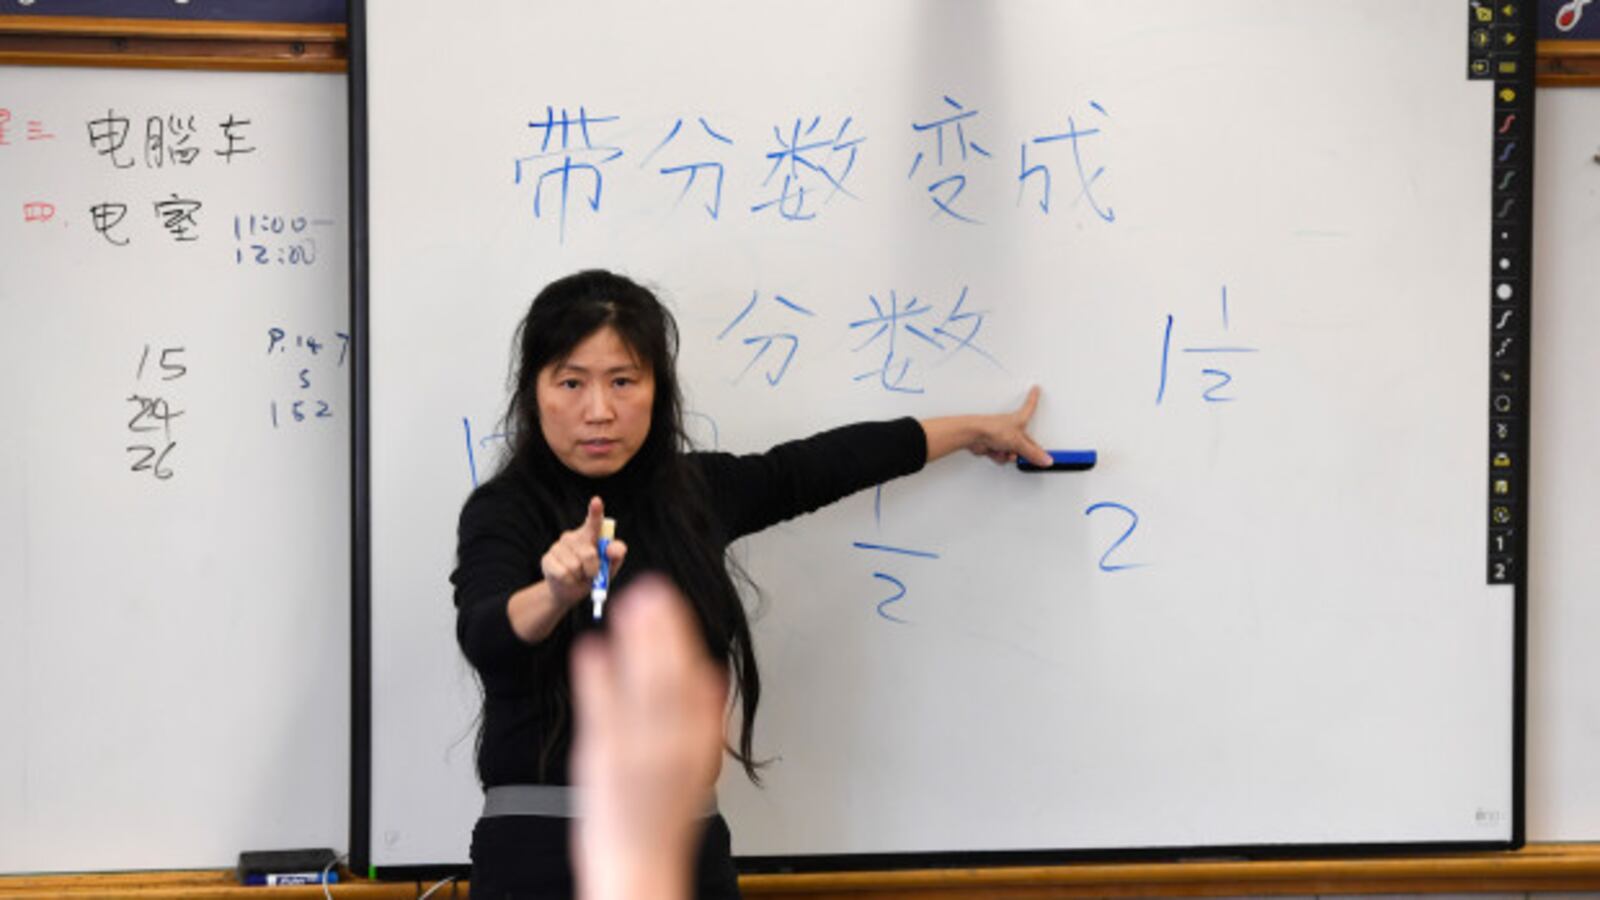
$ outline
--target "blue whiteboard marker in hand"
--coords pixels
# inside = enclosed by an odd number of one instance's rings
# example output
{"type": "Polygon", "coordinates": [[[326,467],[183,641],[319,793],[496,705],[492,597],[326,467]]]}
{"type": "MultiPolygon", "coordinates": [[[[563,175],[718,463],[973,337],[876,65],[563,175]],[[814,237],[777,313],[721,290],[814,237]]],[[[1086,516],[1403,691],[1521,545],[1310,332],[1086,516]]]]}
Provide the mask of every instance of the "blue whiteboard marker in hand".
{"type": "Polygon", "coordinates": [[[1051,466],[1045,467],[1036,465],[1021,457],[1017,459],[1016,463],[1019,470],[1031,472],[1052,471],[1080,471],[1092,469],[1097,461],[1097,452],[1093,450],[1047,450],[1052,460],[1051,466]]]}
{"type": "Polygon", "coordinates": [[[599,539],[597,545],[599,560],[598,571],[592,582],[591,599],[593,606],[593,619],[599,621],[603,616],[603,608],[609,592],[610,564],[608,557],[609,545],[615,537],[616,523],[614,519],[606,517],[601,522],[599,539]]]}

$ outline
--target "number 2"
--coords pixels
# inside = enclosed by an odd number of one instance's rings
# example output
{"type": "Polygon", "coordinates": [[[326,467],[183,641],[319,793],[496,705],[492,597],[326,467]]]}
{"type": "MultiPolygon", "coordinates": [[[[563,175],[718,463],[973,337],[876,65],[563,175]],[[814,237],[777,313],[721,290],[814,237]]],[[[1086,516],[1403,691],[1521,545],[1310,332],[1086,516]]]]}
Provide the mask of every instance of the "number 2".
{"type": "Polygon", "coordinates": [[[892,576],[881,572],[873,572],[874,577],[892,584],[898,591],[877,604],[876,609],[878,615],[887,620],[901,624],[909,624],[906,620],[898,617],[887,611],[887,607],[900,601],[904,598],[907,592],[904,583],[892,576]]]}
{"type": "Polygon", "coordinates": [[[1085,515],[1092,515],[1096,512],[1105,509],[1113,510],[1126,514],[1130,520],[1127,528],[1106,550],[1101,556],[1098,565],[1100,570],[1108,573],[1143,567],[1144,563],[1112,563],[1109,558],[1124,544],[1137,528],[1140,518],[1135,511],[1123,504],[1112,502],[1098,502],[1089,506],[1085,511],[1085,515]]]}

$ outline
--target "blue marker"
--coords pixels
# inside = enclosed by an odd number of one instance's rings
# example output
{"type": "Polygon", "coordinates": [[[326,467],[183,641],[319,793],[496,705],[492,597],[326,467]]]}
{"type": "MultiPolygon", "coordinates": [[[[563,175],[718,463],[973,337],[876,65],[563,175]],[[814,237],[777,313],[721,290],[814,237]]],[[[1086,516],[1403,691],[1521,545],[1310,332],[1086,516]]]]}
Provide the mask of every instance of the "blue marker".
{"type": "Polygon", "coordinates": [[[607,598],[609,583],[609,561],[607,555],[610,542],[615,536],[616,523],[614,519],[607,517],[602,520],[598,542],[599,562],[598,572],[593,581],[591,589],[591,598],[593,605],[593,616],[596,621],[602,618],[604,604],[607,598]]]}
{"type": "Polygon", "coordinates": [[[1092,469],[1097,461],[1097,452],[1093,450],[1051,450],[1047,452],[1053,461],[1048,467],[1038,466],[1019,456],[1016,462],[1019,470],[1032,472],[1045,471],[1080,471],[1092,469]]]}

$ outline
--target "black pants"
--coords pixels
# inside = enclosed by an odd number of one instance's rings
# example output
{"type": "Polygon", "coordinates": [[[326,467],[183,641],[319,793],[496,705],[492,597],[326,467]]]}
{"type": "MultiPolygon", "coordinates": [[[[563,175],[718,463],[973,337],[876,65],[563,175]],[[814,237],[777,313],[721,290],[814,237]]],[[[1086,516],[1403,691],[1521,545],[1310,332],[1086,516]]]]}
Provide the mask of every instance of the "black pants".
{"type": "MultiPolygon", "coordinates": [[[[479,819],[474,829],[471,846],[471,900],[570,900],[574,895],[569,839],[570,819],[533,816],[502,816],[479,819]]],[[[726,822],[720,814],[708,818],[697,858],[695,896],[701,900],[740,900],[741,896],[731,856],[731,836],[726,822]]]]}

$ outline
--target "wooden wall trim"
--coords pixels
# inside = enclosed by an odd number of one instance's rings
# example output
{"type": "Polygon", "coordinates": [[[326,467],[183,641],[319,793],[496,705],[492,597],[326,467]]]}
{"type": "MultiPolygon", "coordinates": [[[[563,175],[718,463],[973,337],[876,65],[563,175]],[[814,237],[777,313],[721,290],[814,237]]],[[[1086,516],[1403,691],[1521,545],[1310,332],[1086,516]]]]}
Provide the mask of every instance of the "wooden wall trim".
{"type": "MultiPolygon", "coordinates": [[[[1282,895],[1571,892],[1600,891],[1600,844],[1539,844],[1515,852],[1337,860],[1101,864],[979,869],[928,870],[743,876],[740,883],[747,898],[781,898],[785,900],[949,900],[968,897],[989,900],[1035,900],[1095,897],[1198,897],[1282,895]]],[[[0,877],[0,900],[150,900],[157,897],[185,900],[259,900],[262,889],[239,886],[230,871],[200,871],[0,877]]],[[[332,887],[332,895],[343,900],[414,900],[428,884],[347,880],[332,887]]],[[[320,886],[272,888],[272,896],[281,900],[309,900],[323,896],[320,886]]],[[[465,900],[467,887],[457,883],[433,895],[442,900],[465,900]]]]}
{"type": "Polygon", "coordinates": [[[226,39],[246,41],[292,41],[323,42],[347,39],[347,27],[339,23],[292,23],[77,17],[0,15],[0,34],[26,34],[72,36],[151,37],[187,39],[226,39]]]}
{"type": "Polygon", "coordinates": [[[1536,64],[1537,84],[1542,87],[1600,86],[1600,41],[1539,41],[1536,46],[1536,64]]]}
{"type": "Polygon", "coordinates": [[[740,881],[748,897],[779,897],[791,900],[882,897],[897,900],[923,900],[977,897],[1015,899],[1093,897],[1194,897],[1288,895],[1572,891],[1600,891],[1600,844],[1533,845],[1518,852],[1331,860],[1102,864],[970,870],[747,876],[740,881]]]}
{"type": "Polygon", "coordinates": [[[192,21],[0,15],[0,64],[140,68],[215,69],[219,70],[344,72],[348,67],[348,38],[345,24],[192,21]]]}

